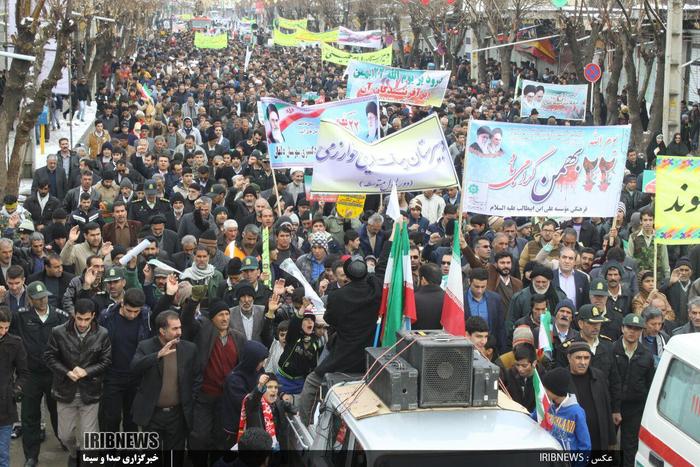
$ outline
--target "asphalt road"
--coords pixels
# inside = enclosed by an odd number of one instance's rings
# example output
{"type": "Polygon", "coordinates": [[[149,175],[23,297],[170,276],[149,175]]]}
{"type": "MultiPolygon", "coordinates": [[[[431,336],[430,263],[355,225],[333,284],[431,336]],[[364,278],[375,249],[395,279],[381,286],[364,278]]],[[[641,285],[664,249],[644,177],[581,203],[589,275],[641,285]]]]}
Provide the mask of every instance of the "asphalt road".
{"type": "MultiPolygon", "coordinates": [[[[61,447],[52,429],[48,412],[44,404],[42,404],[42,418],[46,426],[46,439],[41,445],[39,460],[38,465],[42,467],[63,467],[67,465],[68,455],[61,447]]],[[[22,437],[11,440],[10,457],[10,463],[11,467],[23,467],[25,460],[22,445],[22,437]]]]}

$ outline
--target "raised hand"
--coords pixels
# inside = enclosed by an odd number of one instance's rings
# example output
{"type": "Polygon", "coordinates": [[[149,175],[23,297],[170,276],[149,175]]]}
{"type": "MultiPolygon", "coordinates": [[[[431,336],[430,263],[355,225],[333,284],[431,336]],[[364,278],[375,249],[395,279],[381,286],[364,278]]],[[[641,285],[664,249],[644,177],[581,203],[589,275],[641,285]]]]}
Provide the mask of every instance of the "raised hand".
{"type": "Polygon", "coordinates": [[[79,226],[76,225],[70,230],[68,238],[68,242],[75,243],[79,237],[80,235],[80,230],[79,226]]]}

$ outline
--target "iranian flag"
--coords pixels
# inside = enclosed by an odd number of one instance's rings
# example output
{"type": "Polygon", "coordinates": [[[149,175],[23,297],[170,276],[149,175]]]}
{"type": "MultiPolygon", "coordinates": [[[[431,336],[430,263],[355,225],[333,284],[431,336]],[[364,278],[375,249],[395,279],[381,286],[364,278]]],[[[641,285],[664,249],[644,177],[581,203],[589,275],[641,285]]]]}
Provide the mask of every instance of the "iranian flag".
{"type": "Polygon", "coordinates": [[[453,335],[460,336],[465,336],[464,297],[462,278],[461,261],[461,254],[459,244],[459,223],[455,221],[454,226],[452,256],[452,260],[449,271],[447,280],[447,284],[442,308],[441,323],[445,331],[453,335]]]}
{"type": "Polygon", "coordinates": [[[548,416],[551,403],[548,397],[545,389],[539,377],[538,371],[535,369],[532,379],[534,390],[536,406],[535,410],[536,412],[538,424],[549,431],[553,428],[550,417],[548,416]]]}
{"type": "Polygon", "coordinates": [[[539,359],[543,353],[550,357],[553,349],[552,336],[552,318],[548,309],[540,318],[540,324],[538,338],[538,349],[537,353],[539,359]]]}
{"type": "Polygon", "coordinates": [[[409,329],[410,323],[416,321],[416,311],[409,251],[408,229],[404,223],[394,222],[394,237],[384,279],[382,298],[379,314],[383,319],[383,326],[381,336],[381,346],[393,346],[396,342],[396,332],[402,328],[409,329]]]}
{"type": "Polygon", "coordinates": [[[140,84],[142,83],[137,82],[136,84],[137,88],[142,98],[152,103],[154,102],[152,97],[148,91],[145,87],[140,84]]]}

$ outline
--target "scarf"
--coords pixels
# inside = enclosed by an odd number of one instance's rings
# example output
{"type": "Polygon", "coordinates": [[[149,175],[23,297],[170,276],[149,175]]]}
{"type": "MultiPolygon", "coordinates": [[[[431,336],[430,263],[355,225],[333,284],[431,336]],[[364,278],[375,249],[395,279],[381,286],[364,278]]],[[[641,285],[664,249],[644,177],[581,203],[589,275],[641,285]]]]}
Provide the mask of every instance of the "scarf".
{"type": "MultiPolygon", "coordinates": [[[[269,434],[273,441],[273,449],[278,444],[276,436],[276,430],[274,422],[274,416],[270,405],[263,396],[260,399],[265,431],[269,434]]],[[[238,439],[240,439],[244,432],[247,426],[247,421],[246,404],[252,395],[248,394],[243,400],[239,424],[238,439]]]]}
{"type": "Polygon", "coordinates": [[[212,264],[208,264],[206,269],[200,269],[194,265],[186,269],[180,277],[182,279],[191,279],[195,281],[200,281],[208,279],[213,275],[216,270],[212,264]]]}

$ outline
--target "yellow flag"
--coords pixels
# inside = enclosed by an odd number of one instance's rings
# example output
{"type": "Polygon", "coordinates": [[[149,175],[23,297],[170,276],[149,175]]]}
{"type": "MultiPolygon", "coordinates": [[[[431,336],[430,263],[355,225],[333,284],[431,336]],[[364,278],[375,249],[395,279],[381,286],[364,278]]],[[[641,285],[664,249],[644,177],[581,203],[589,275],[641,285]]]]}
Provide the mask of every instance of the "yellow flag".
{"type": "Polygon", "coordinates": [[[354,219],[359,217],[363,213],[366,196],[364,193],[359,195],[339,195],[336,204],[336,210],[338,215],[343,218],[350,219],[354,219]]]}

